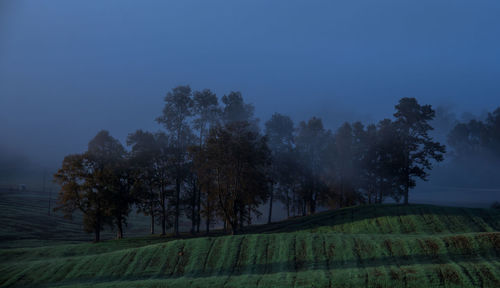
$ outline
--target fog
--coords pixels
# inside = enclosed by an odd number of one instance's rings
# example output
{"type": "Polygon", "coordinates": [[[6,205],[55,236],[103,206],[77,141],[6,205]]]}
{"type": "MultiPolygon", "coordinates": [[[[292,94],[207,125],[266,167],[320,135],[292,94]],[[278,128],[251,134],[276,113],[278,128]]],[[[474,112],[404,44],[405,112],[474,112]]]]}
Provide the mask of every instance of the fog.
{"type": "MultiPolygon", "coordinates": [[[[434,137],[445,142],[447,131],[455,122],[483,116],[500,105],[500,37],[500,3],[496,1],[310,1],[254,1],[248,2],[210,1],[84,1],[78,3],[62,1],[0,1],[0,163],[3,182],[14,181],[11,174],[57,169],[65,155],[84,151],[89,140],[103,128],[123,142],[128,134],[138,129],[154,131],[162,128],[153,120],[161,114],[165,93],[175,86],[189,84],[195,90],[209,88],[220,97],[232,91],[241,91],[246,101],[254,105],[256,115],[263,123],[275,112],[290,115],[296,123],[314,116],[321,117],[326,127],[335,130],[345,121],[371,123],[393,116],[394,106],[401,97],[416,97],[420,103],[441,107],[434,137]]],[[[467,189],[457,200],[487,202],[499,197],[500,184],[490,176],[479,175],[470,183],[449,183],[449,162],[440,163],[429,183],[418,184],[414,199],[421,201],[447,201],[450,187],[483,189],[481,196],[471,196],[467,189]]],[[[497,165],[488,163],[486,171],[497,165]]]]}

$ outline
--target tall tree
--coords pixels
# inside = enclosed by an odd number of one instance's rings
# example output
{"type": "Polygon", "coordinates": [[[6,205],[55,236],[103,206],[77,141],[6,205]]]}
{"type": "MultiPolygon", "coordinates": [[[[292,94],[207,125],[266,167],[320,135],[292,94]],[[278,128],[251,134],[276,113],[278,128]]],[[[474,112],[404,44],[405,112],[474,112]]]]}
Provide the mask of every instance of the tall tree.
{"type": "Polygon", "coordinates": [[[70,217],[75,210],[80,210],[84,216],[84,227],[87,232],[95,232],[95,242],[100,241],[100,233],[106,223],[110,225],[113,220],[119,220],[119,226],[126,217],[128,209],[120,205],[128,205],[128,202],[112,203],[116,186],[114,181],[117,164],[123,157],[125,151],[122,145],[115,139],[109,135],[108,131],[102,130],[89,143],[87,153],[70,155],[63,160],[62,166],[54,176],[55,181],[61,186],[58,198],[58,206],[55,210],[62,210],[66,217],[70,217]],[[110,213],[118,209],[121,211],[119,215],[110,213]]]}
{"type": "Polygon", "coordinates": [[[127,217],[130,211],[130,206],[132,202],[132,198],[130,194],[130,176],[126,162],[126,151],[119,141],[111,136],[108,131],[102,130],[89,142],[87,154],[88,159],[93,163],[92,183],[96,189],[105,197],[105,203],[107,210],[111,217],[114,225],[117,229],[117,238],[121,239],[123,236],[123,226],[126,222],[127,217]]]}
{"type": "Polygon", "coordinates": [[[382,203],[385,197],[391,197],[399,203],[400,198],[403,193],[400,176],[400,167],[405,166],[405,155],[401,145],[399,137],[397,137],[397,128],[394,122],[389,119],[384,119],[378,123],[376,139],[373,146],[375,160],[371,167],[371,168],[375,175],[375,185],[377,193],[377,198],[376,203],[382,203]]]}
{"type": "Polygon", "coordinates": [[[377,167],[378,161],[376,145],[377,139],[377,130],[376,126],[372,124],[367,126],[365,130],[360,130],[355,127],[363,127],[355,124],[354,134],[357,143],[355,151],[356,151],[357,168],[358,170],[357,177],[358,184],[357,184],[360,194],[364,197],[363,202],[376,203],[377,197],[377,167]]]}
{"type": "Polygon", "coordinates": [[[355,154],[354,147],[353,127],[348,123],[344,123],[335,133],[336,163],[338,181],[337,179],[338,199],[340,207],[349,206],[355,204],[355,192],[353,179],[355,167],[354,154],[355,154]]]}
{"type": "Polygon", "coordinates": [[[110,187],[111,190],[108,196],[109,198],[108,203],[111,214],[113,218],[114,225],[117,229],[117,239],[122,239],[123,237],[124,225],[127,226],[127,221],[132,205],[135,201],[135,196],[132,192],[133,185],[135,180],[130,158],[126,158],[118,159],[114,164],[109,171],[110,187]]]}
{"type": "Polygon", "coordinates": [[[269,151],[267,147],[266,138],[261,136],[250,128],[249,122],[235,122],[224,126],[218,126],[211,130],[204,149],[207,156],[207,163],[215,189],[211,190],[214,194],[214,198],[217,202],[218,215],[222,216],[223,221],[227,223],[232,233],[236,233],[243,225],[243,223],[249,221],[252,213],[258,213],[257,207],[266,200],[268,184],[269,151]]]}
{"type": "MultiPolygon", "coordinates": [[[[287,195],[290,184],[290,179],[287,175],[290,169],[288,158],[293,148],[294,132],[294,124],[290,117],[275,112],[270,119],[265,124],[265,134],[268,140],[268,145],[271,151],[272,160],[271,171],[271,184],[269,202],[268,224],[272,222],[272,213],[274,197],[276,193],[275,189],[278,185],[281,190],[287,189],[286,194],[287,195]]],[[[288,196],[284,197],[287,207],[287,211],[289,211],[288,202],[289,201],[288,196]]]]}
{"type": "MultiPolygon", "coordinates": [[[[193,101],[194,105],[193,107],[194,115],[193,126],[198,132],[198,137],[199,143],[198,148],[201,149],[209,129],[215,125],[220,121],[221,110],[218,103],[218,99],[215,93],[211,92],[208,88],[201,91],[195,91],[193,94],[193,101]]],[[[193,178],[192,194],[193,199],[191,200],[193,231],[196,224],[196,231],[199,233],[201,221],[201,209],[202,185],[199,184],[200,179],[193,178]]]]}
{"type": "Polygon", "coordinates": [[[297,196],[298,188],[301,182],[302,173],[301,172],[301,164],[299,160],[299,156],[296,149],[292,148],[291,150],[281,155],[280,160],[278,172],[278,178],[280,182],[279,192],[277,196],[278,200],[284,204],[286,208],[287,213],[287,217],[290,217],[290,213],[293,212],[294,217],[299,206],[297,202],[301,200],[297,196]]]}
{"type": "Polygon", "coordinates": [[[174,197],[175,207],[174,232],[177,237],[179,233],[180,201],[181,187],[186,176],[187,149],[192,139],[192,134],[189,120],[193,113],[193,102],[191,90],[190,86],[179,86],[172,89],[172,91],[167,93],[165,99],[165,104],[162,115],[156,119],[158,122],[164,125],[168,132],[173,145],[173,152],[174,154],[173,161],[175,177],[175,199],[174,197]]]}
{"type": "Polygon", "coordinates": [[[128,135],[127,144],[132,147],[131,152],[131,156],[135,174],[135,180],[134,187],[137,194],[139,211],[151,217],[151,233],[154,234],[155,216],[159,215],[160,223],[162,231],[162,235],[165,235],[167,223],[170,223],[169,219],[170,211],[169,199],[173,198],[170,187],[172,182],[172,167],[171,160],[173,156],[167,134],[161,133],[152,133],[139,130],[128,135]]]}
{"type": "Polygon", "coordinates": [[[128,135],[127,140],[127,145],[131,147],[131,164],[134,175],[134,182],[133,189],[137,200],[136,205],[138,209],[137,213],[142,213],[150,217],[150,233],[155,234],[155,223],[156,209],[158,205],[158,194],[156,188],[155,169],[154,160],[156,155],[155,146],[155,139],[152,133],[139,130],[128,135]]]}
{"type": "Polygon", "coordinates": [[[324,129],[322,121],[320,118],[313,117],[308,121],[299,123],[297,136],[295,141],[302,168],[302,183],[300,188],[304,206],[303,213],[312,214],[316,213],[317,202],[322,195],[324,184],[321,180],[321,174],[324,170],[326,148],[328,147],[328,140],[331,136],[331,132],[324,129]]]}
{"type": "Polygon", "coordinates": [[[196,175],[198,180],[199,194],[200,198],[199,204],[201,205],[200,210],[200,216],[203,215],[205,219],[206,229],[206,234],[208,235],[210,229],[210,225],[215,219],[216,206],[215,191],[215,182],[213,178],[213,170],[209,161],[208,151],[205,142],[202,147],[193,146],[188,150],[193,162],[193,171],[196,175]]]}
{"type": "Polygon", "coordinates": [[[57,172],[54,176],[54,181],[59,184],[61,188],[59,192],[57,206],[54,210],[59,210],[63,212],[65,217],[71,219],[75,210],[79,210],[83,215],[83,227],[86,232],[90,233],[94,232],[94,242],[100,242],[100,233],[105,223],[110,223],[110,217],[106,213],[105,198],[102,192],[93,188],[90,183],[92,164],[87,158],[85,154],[73,154],[65,157],[62,163],[62,167],[57,172]]]}
{"type": "Polygon", "coordinates": [[[415,98],[402,98],[396,106],[395,123],[401,147],[404,157],[404,165],[400,168],[401,181],[404,188],[404,203],[408,204],[409,190],[416,185],[416,177],[427,181],[428,170],[432,169],[432,164],[431,160],[442,161],[445,150],[445,146],[435,141],[429,136],[428,132],[433,129],[428,122],[434,118],[435,113],[430,105],[419,105],[415,98]]]}

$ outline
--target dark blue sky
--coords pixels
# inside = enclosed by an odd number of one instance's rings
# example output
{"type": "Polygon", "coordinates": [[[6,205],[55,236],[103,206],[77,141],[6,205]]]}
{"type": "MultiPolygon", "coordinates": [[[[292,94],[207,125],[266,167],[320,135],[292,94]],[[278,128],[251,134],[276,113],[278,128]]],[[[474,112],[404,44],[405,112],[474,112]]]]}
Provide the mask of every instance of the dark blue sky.
{"type": "Polygon", "coordinates": [[[500,105],[500,1],[423,0],[417,1],[392,0],[307,1],[103,1],[0,1],[0,129],[3,145],[24,153],[47,166],[58,162],[68,153],[83,151],[91,137],[100,129],[108,129],[115,136],[123,140],[128,133],[140,128],[154,130],[160,127],[153,121],[161,112],[164,94],[175,85],[190,84],[194,89],[211,88],[220,96],[232,90],[240,90],[248,102],[255,104],[257,116],[265,120],[275,111],[291,115],[297,121],[316,115],[322,117],[330,128],[335,128],[343,121],[363,120],[373,121],[390,116],[398,99],[402,97],[417,97],[420,102],[436,105],[451,105],[459,113],[466,111],[480,113],[500,105]]]}

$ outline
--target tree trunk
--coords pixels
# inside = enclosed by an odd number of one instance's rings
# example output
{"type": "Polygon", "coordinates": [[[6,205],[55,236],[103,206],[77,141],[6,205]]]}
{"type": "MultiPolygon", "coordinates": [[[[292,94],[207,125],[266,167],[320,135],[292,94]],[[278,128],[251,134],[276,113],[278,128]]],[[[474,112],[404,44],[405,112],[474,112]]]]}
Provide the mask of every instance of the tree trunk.
{"type": "Polygon", "coordinates": [[[206,235],[210,234],[209,233],[210,223],[210,218],[209,214],[210,215],[209,211],[207,212],[206,225],[206,235]]]}
{"type": "Polygon", "coordinates": [[[196,181],[193,181],[193,195],[191,203],[191,221],[192,225],[191,230],[191,234],[194,234],[195,232],[196,224],[197,220],[196,211],[196,197],[197,193],[196,188],[196,181]]]}
{"type": "Polygon", "coordinates": [[[100,241],[100,230],[101,229],[97,228],[95,230],[95,235],[94,242],[96,242],[96,243],[100,241]]]}
{"type": "Polygon", "coordinates": [[[198,189],[198,192],[197,197],[198,195],[197,202],[197,214],[196,212],[197,221],[196,226],[197,224],[196,232],[199,233],[200,233],[201,217],[201,189],[202,188],[198,189]]]}
{"type": "Polygon", "coordinates": [[[315,193],[313,189],[311,196],[312,194],[311,201],[311,214],[315,214],[316,208],[316,197],[317,199],[316,191],[315,193]]]}
{"type": "Polygon", "coordinates": [[[228,223],[230,226],[230,234],[232,235],[236,235],[238,226],[238,215],[237,217],[236,215],[234,223],[233,221],[228,221],[228,223]]]}
{"type": "Polygon", "coordinates": [[[344,201],[345,196],[344,193],[344,189],[343,176],[341,176],[340,183],[340,188],[341,186],[340,191],[341,189],[340,196],[340,208],[341,208],[345,206],[344,204],[345,200],[344,201]]]}
{"type": "Polygon", "coordinates": [[[404,198],[404,204],[407,205],[409,204],[408,199],[409,193],[409,189],[408,185],[405,185],[404,198]]]}
{"type": "Polygon", "coordinates": [[[98,201],[97,210],[96,220],[95,231],[95,237],[94,242],[96,242],[96,243],[100,241],[101,222],[100,211],[100,205],[98,201]]]}
{"type": "Polygon", "coordinates": [[[315,200],[311,200],[310,207],[310,213],[308,214],[312,215],[315,214],[316,206],[316,202],[315,200]]]}
{"type": "Polygon", "coordinates": [[[155,223],[154,214],[152,211],[151,216],[151,233],[152,235],[155,234],[155,223]]]}
{"type": "Polygon", "coordinates": [[[153,193],[151,188],[150,193],[150,206],[151,224],[151,234],[154,234],[155,232],[155,223],[154,212],[154,208],[153,193]]]}
{"type": "Polygon", "coordinates": [[[123,237],[123,230],[122,221],[123,220],[119,219],[117,221],[117,239],[122,239],[123,237]]]}
{"type": "Polygon", "coordinates": [[[162,198],[161,202],[162,208],[161,206],[162,211],[161,218],[161,222],[162,234],[160,235],[165,235],[166,233],[166,209],[165,204],[166,206],[165,199],[165,193],[164,188],[161,189],[164,190],[160,193],[162,193],[162,198]]]}
{"type": "Polygon", "coordinates": [[[239,210],[237,206],[232,206],[234,207],[233,210],[235,215],[234,220],[234,222],[231,221],[230,223],[231,225],[231,234],[234,235],[236,234],[236,230],[238,230],[239,226],[239,221],[237,220],[241,219],[242,215],[241,210],[239,214],[238,213],[239,210]]]}
{"type": "MultiPolygon", "coordinates": [[[[408,151],[406,151],[406,159],[405,163],[406,167],[406,181],[404,195],[404,204],[407,205],[408,205],[409,190],[410,184],[410,152],[408,148],[408,146],[410,145],[406,144],[406,149],[407,147],[408,151]]],[[[407,132],[407,136],[409,133],[409,129],[407,132]]]]}
{"type": "Polygon", "coordinates": [[[404,204],[407,205],[408,205],[409,192],[410,182],[409,167],[407,167],[406,179],[404,195],[404,204]]]}
{"type": "MultiPolygon", "coordinates": [[[[201,185],[198,186],[200,186],[198,190],[197,199],[197,208],[196,221],[197,219],[196,228],[196,233],[200,233],[201,217],[201,194],[202,188],[201,190],[201,185]]],[[[203,136],[205,128],[205,124],[203,124],[200,129],[200,133],[199,140],[200,138],[199,148],[201,152],[203,145],[203,136]]],[[[208,226],[207,228],[207,235],[208,233],[208,226]]]]}
{"type": "Polygon", "coordinates": [[[244,206],[241,212],[240,210],[239,230],[240,229],[241,230],[243,230],[244,225],[243,221],[244,222],[243,218],[244,219],[243,215],[244,217],[244,206]]]}
{"type": "Polygon", "coordinates": [[[287,218],[290,218],[290,206],[289,191],[287,187],[286,194],[286,204],[287,214],[287,218]]]}
{"type": "Polygon", "coordinates": [[[100,217],[98,213],[97,218],[95,230],[95,237],[94,242],[96,242],[96,243],[100,241],[100,234],[101,228],[100,217]]]}
{"type": "Polygon", "coordinates": [[[269,225],[272,221],[272,214],[273,202],[274,190],[273,192],[274,185],[271,185],[271,192],[270,199],[269,210],[268,219],[268,223],[269,225]]]}
{"type": "Polygon", "coordinates": [[[382,194],[383,188],[379,187],[378,196],[378,198],[377,203],[380,204],[381,204],[382,200],[382,194]]]}
{"type": "Polygon", "coordinates": [[[247,224],[249,227],[252,223],[251,210],[251,206],[249,203],[248,208],[248,220],[247,224]]]}
{"type": "Polygon", "coordinates": [[[180,204],[180,182],[179,175],[176,179],[176,197],[175,202],[176,200],[175,207],[175,213],[174,232],[175,236],[179,236],[179,228],[180,204]]]}

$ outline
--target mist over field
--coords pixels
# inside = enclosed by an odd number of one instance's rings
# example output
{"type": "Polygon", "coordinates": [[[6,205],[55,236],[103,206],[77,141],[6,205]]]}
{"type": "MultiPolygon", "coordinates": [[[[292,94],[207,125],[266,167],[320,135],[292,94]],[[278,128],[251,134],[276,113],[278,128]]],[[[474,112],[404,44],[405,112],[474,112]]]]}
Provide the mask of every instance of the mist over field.
{"type": "Polygon", "coordinates": [[[64,1],[0,0],[0,287],[385,287],[500,287],[500,36],[500,2],[496,0],[473,1],[461,0],[356,0],[342,1],[260,0],[250,1],[154,0],[64,1]]]}
{"type": "Polygon", "coordinates": [[[417,97],[421,103],[450,106],[459,118],[463,112],[478,116],[497,107],[500,88],[498,81],[500,58],[497,53],[500,43],[497,36],[499,4],[494,0],[473,4],[468,1],[438,2],[355,1],[306,3],[299,1],[254,1],[250,3],[228,3],[224,1],[174,1],[167,3],[155,0],[136,6],[133,1],[123,1],[68,3],[64,0],[38,4],[31,1],[2,1],[0,8],[0,63],[0,132],[10,148],[42,165],[57,166],[66,154],[84,150],[88,141],[99,129],[107,129],[121,140],[138,128],[156,130],[161,127],[152,120],[160,114],[163,98],[168,90],[178,85],[190,84],[194,90],[208,88],[220,96],[232,91],[241,91],[246,100],[256,106],[256,115],[264,122],[276,111],[289,115],[297,122],[315,115],[322,118],[328,128],[335,129],[344,121],[374,121],[390,116],[398,99],[402,97],[417,97]]]}

